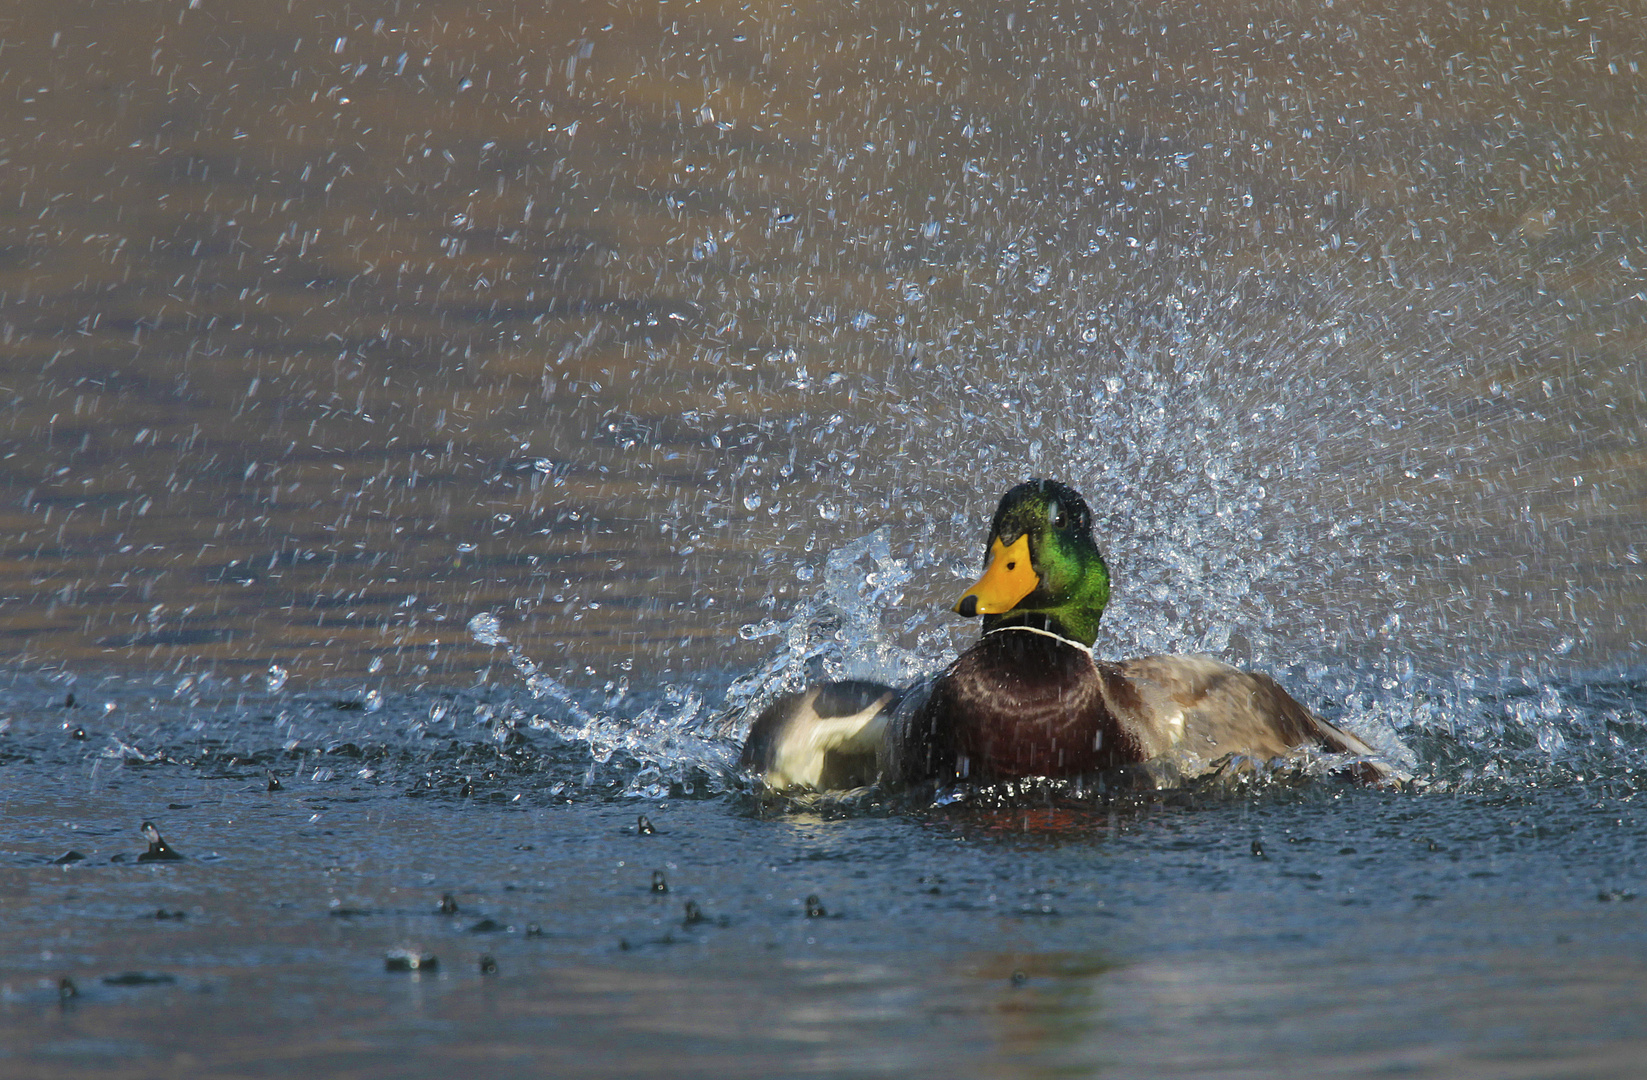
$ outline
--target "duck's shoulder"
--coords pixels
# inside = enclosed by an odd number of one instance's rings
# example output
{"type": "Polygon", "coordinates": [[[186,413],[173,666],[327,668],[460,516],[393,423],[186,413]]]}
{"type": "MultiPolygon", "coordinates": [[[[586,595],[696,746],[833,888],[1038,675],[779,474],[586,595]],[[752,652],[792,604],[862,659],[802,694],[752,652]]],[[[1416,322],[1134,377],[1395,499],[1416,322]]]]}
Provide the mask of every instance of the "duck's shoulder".
{"type": "Polygon", "coordinates": [[[1179,749],[1214,758],[1230,753],[1266,758],[1283,755],[1303,743],[1330,742],[1337,729],[1330,729],[1268,675],[1239,669],[1207,656],[1170,654],[1141,657],[1100,665],[1112,709],[1149,744],[1153,755],[1179,749]]]}

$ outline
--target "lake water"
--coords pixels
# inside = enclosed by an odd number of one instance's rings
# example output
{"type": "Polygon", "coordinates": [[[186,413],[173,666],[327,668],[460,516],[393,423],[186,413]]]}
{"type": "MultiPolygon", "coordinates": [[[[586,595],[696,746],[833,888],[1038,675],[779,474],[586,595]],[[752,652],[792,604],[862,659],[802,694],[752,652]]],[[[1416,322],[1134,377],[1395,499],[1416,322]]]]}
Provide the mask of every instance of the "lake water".
{"type": "Polygon", "coordinates": [[[1647,759],[1647,118],[1647,23],[1628,5],[716,4],[92,3],[18,1],[0,22],[0,421],[0,1076],[553,1075],[876,1076],[1213,1075],[1636,1076],[1647,1053],[1642,792],[1647,759]],[[1312,707],[1368,738],[1417,778],[1399,793],[1291,779],[1125,800],[1055,789],[777,801],[752,791],[733,766],[747,708],[819,675],[909,679],[942,665],[976,633],[947,609],[976,568],[999,493],[1027,476],[1057,476],[1086,493],[1116,582],[1101,652],[1204,651],[1272,673],[1312,707]],[[138,863],[149,820],[186,859],[138,863]],[[392,957],[428,954],[438,967],[390,972],[392,957]]]}

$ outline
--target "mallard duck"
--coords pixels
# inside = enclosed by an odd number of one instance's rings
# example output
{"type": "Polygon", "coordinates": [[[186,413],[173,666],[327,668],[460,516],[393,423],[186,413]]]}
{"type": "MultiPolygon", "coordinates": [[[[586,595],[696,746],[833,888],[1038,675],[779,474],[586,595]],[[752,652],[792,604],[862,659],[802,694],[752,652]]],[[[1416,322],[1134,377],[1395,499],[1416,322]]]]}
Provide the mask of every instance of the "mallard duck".
{"type": "MultiPolygon", "coordinates": [[[[1245,760],[1264,762],[1314,751],[1374,756],[1368,744],[1312,714],[1268,675],[1240,670],[1206,656],[1157,655],[1116,662],[1096,658],[1092,650],[1110,590],[1109,571],[1093,538],[1091,511],[1076,490],[1052,480],[1030,480],[1005,493],[990,525],[984,574],[953,606],[962,617],[982,617],[982,638],[939,675],[902,690],[868,681],[828,682],[770,703],[753,724],[742,751],[741,764],[773,788],[840,789],[883,779],[896,784],[1085,777],[1134,766],[1162,785],[1245,760]]],[[[1390,770],[1371,760],[1352,765],[1351,776],[1381,780],[1390,770]]]]}

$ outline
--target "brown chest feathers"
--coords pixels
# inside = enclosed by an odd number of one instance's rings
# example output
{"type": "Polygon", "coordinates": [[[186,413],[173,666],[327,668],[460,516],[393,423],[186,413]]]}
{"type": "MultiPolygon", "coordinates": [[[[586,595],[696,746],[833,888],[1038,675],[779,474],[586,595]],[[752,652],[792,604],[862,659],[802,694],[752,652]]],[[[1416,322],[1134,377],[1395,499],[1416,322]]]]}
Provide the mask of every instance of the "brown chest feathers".
{"type": "Polygon", "coordinates": [[[1100,671],[1087,650],[1047,634],[1023,630],[1004,630],[988,634],[934,682],[930,696],[910,724],[913,741],[928,752],[912,754],[908,765],[926,766],[941,777],[987,781],[1035,776],[1066,777],[1088,774],[1142,760],[1141,747],[1117,723],[1103,697],[1100,671]]]}

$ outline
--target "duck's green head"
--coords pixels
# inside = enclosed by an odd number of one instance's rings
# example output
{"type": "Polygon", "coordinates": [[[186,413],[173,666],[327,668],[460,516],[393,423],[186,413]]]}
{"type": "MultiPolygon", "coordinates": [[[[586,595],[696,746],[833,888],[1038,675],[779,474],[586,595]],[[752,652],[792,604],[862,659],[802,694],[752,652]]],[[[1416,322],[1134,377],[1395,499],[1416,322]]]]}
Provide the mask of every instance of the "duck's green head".
{"type": "Polygon", "coordinates": [[[1041,626],[1090,646],[1095,641],[1100,620],[1109,596],[1109,571],[1091,535],[1091,512],[1076,490],[1052,480],[1030,480],[1011,489],[1003,497],[994,516],[986,548],[986,567],[982,578],[960,598],[954,609],[965,617],[983,615],[985,634],[1002,626],[1024,624],[1041,626]]]}

